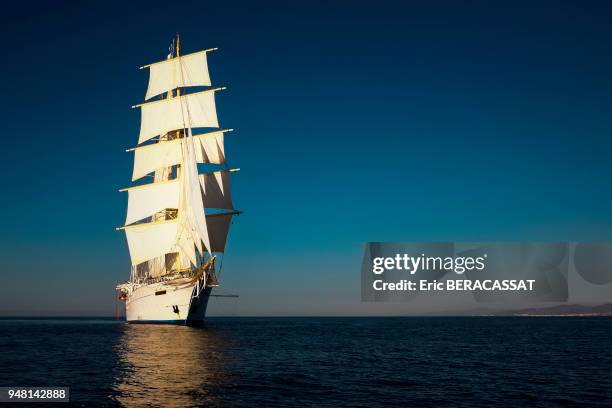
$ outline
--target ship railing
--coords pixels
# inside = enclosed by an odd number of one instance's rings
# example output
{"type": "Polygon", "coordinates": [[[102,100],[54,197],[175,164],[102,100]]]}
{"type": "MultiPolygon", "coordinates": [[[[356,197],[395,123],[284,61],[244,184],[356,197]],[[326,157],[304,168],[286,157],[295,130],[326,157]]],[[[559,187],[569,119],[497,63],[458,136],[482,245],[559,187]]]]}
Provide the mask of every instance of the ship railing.
{"type": "Polygon", "coordinates": [[[181,269],[176,269],[169,272],[163,275],[156,277],[150,277],[140,278],[134,281],[134,283],[141,284],[150,284],[163,282],[172,280],[180,278],[189,278],[194,276],[196,270],[189,268],[185,268],[181,269]]]}

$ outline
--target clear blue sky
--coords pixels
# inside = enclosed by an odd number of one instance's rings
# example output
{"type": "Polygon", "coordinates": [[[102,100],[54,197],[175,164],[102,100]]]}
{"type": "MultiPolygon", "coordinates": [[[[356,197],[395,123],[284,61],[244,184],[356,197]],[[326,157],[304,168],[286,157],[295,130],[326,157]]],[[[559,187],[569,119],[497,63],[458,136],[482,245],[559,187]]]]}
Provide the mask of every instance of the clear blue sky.
{"type": "Polygon", "coordinates": [[[2,116],[4,147],[0,166],[4,177],[2,208],[0,314],[114,314],[114,284],[128,277],[129,261],[124,235],[114,230],[124,220],[126,197],[116,191],[129,183],[132,157],[123,150],[136,144],[140,112],[129,107],[143,99],[148,77],[138,66],[164,58],[173,34],[181,32],[184,52],[219,46],[209,59],[213,83],[229,87],[217,97],[220,125],[237,129],[226,138],[230,165],[242,168],[233,185],[235,204],[246,212],[235,221],[221,278],[225,290],[241,294],[239,301],[213,299],[212,314],[377,314],[380,306],[359,304],[359,275],[362,244],[367,241],[484,240],[609,240],[612,235],[612,40],[612,11],[606,2],[508,2],[494,7],[484,2],[297,2],[293,4],[242,2],[148,2],[140,4],[102,2],[5,5],[2,13],[3,79],[2,116]]]}

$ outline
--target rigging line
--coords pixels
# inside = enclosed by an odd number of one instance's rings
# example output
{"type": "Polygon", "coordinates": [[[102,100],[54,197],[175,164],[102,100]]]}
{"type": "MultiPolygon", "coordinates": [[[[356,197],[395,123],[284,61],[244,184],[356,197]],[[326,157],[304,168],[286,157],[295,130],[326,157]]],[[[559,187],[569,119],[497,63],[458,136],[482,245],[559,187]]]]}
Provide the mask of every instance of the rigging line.
{"type": "MultiPolygon", "coordinates": [[[[191,230],[184,231],[187,229],[182,227],[178,231],[178,247],[177,249],[181,250],[186,253],[187,252],[180,243],[183,242],[183,237],[185,237],[185,232],[189,233],[187,235],[195,241],[191,230]]],[[[179,102],[181,105],[181,113],[183,125],[183,131],[185,131],[185,120],[183,110],[183,106],[182,102],[180,98],[180,91],[177,87],[177,94],[179,94],[179,102]]],[[[185,166],[181,166],[181,178],[183,178],[186,171],[185,166]]],[[[180,56],[178,56],[179,68],[182,71],[180,56]]],[[[175,39],[173,39],[172,46],[172,52],[175,52],[175,48],[174,45],[175,39]]],[[[167,99],[170,99],[170,93],[173,93],[173,90],[170,90],[167,99]]],[[[186,200],[183,193],[183,201],[186,200]]]]}
{"type": "Polygon", "coordinates": [[[233,217],[237,214],[233,214],[230,223],[226,237],[226,239],[224,251],[222,256],[221,259],[218,272],[218,276],[220,279],[222,270],[225,255],[227,251],[227,245],[228,245],[231,228],[234,222],[234,218],[233,217]]]}
{"type": "MultiPolygon", "coordinates": [[[[192,136],[191,131],[191,120],[190,116],[189,105],[186,96],[184,99],[187,112],[187,118],[189,122],[189,128],[188,130],[185,121],[185,115],[183,103],[181,99],[180,92],[179,88],[177,91],[181,108],[181,113],[183,125],[183,131],[186,133],[184,137],[186,143],[191,142],[191,152],[194,149],[192,136]]],[[[180,77],[182,83],[184,81],[183,74],[183,64],[180,56],[176,56],[178,57],[179,71],[181,78],[180,77]]],[[[199,236],[194,238],[192,233],[192,238],[195,243],[195,238],[202,240],[199,236]]],[[[186,173],[186,169],[182,169],[182,177],[186,173]]],[[[207,227],[207,234],[208,232],[208,225],[207,227]]],[[[188,144],[186,147],[189,148],[188,144]]]]}
{"type": "MultiPolygon", "coordinates": [[[[223,265],[225,254],[225,249],[224,252],[222,254],[218,271],[217,273],[219,278],[221,277],[221,273],[222,271],[223,265]]],[[[226,247],[227,245],[227,240],[226,242],[226,247]]]]}

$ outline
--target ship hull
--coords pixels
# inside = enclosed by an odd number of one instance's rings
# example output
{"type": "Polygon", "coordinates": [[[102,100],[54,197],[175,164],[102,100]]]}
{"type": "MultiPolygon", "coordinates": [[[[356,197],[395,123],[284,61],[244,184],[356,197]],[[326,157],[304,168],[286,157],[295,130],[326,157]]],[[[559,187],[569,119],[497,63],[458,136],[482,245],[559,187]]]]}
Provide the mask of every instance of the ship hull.
{"type": "Polygon", "coordinates": [[[131,323],[153,323],[199,325],[203,323],[211,290],[209,287],[203,287],[201,281],[195,284],[183,285],[170,285],[162,282],[136,287],[126,300],[126,320],[131,323]],[[199,292],[196,285],[200,285],[199,292]]]}

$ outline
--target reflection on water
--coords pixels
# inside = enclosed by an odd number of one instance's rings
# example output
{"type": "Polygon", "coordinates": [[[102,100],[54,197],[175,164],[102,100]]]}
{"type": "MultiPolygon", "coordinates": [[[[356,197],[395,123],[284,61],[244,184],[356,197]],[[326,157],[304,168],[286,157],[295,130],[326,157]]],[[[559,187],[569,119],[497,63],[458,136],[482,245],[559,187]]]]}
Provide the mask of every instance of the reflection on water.
{"type": "Polygon", "coordinates": [[[565,406],[612,406],[612,352],[612,317],[581,318],[445,317],[411,318],[211,318],[204,329],[156,325],[130,325],[109,321],[75,320],[47,322],[0,321],[0,385],[71,386],[70,403],[56,406],[101,407],[292,407],[299,406],[406,407],[450,406],[475,407],[502,406],[532,407],[565,406]]]}
{"type": "Polygon", "coordinates": [[[127,407],[154,406],[203,406],[218,405],[215,389],[222,388],[228,379],[226,355],[223,350],[224,342],[221,333],[204,328],[194,328],[183,326],[136,324],[125,324],[116,348],[117,357],[119,362],[114,387],[116,401],[127,407]]]}

